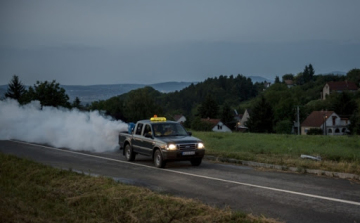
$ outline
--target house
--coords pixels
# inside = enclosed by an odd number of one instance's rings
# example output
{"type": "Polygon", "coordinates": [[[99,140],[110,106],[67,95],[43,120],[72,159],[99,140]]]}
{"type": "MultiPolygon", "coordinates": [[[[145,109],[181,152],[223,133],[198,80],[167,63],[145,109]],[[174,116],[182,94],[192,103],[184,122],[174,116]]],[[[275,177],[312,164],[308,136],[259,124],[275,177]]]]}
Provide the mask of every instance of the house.
{"type": "Polygon", "coordinates": [[[217,132],[232,132],[230,128],[228,127],[223,123],[222,123],[220,119],[213,119],[207,118],[209,119],[201,119],[201,121],[209,123],[211,123],[212,127],[212,131],[217,132]]]}
{"type": "Polygon", "coordinates": [[[288,88],[290,88],[294,86],[294,81],[292,80],[286,80],[284,81],[288,88]]]}
{"type": "Polygon", "coordinates": [[[242,124],[241,119],[242,121],[243,115],[244,114],[239,114],[234,117],[234,118],[236,122],[235,126],[235,130],[239,132],[245,132],[248,128],[242,124]]]}
{"type": "Polygon", "coordinates": [[[182,124],[186,121],[186,117],[182,115],[176,115],[172,118],[174,118],[174,121],[179,122],[181,124],[182,124]]]}
{"type": "Polygon", "coordinates": [[[301,133],[302,135],[306,135],[309,130],[315,128],[320,129],[322,130],[324,135],[342,135],[346,134],[347,131],[348,133],[348,126],[351,122],[346,118],[342,118],[333,111],[313,111],[301,124],[301,133]]]}
{"type": "Polygon", "coordinates": [[[323,88],[322,92],[321,93],[321,99],[325,100],[326,99],[326,95],[329,95],[334,92],[338,92],[340,93],[344,91],[356,92],[358,89],[357,85],[353,82],[345,81],[339,81],[337,82],[327,82],[323,88]]]}
{"type": "Polygon", "coordinates": [[[251,110],[250,109],[246,109],[243,115],[241,121],[240,119],[240,123],[242,126],[246,126],[246,123],[250,117],[251,110]]]}

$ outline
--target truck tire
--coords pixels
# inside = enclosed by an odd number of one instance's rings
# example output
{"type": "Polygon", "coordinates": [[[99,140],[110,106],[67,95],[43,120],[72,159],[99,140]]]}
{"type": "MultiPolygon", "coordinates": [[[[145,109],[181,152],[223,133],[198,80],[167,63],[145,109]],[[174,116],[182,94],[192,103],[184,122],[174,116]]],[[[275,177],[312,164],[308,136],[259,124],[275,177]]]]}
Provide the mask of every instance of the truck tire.
{"type": "Polygon", "coordinates": [[[160,150],[158,148],[155,152],[154,157],[154,163],[156,167],[160,168],[164,168],[166,164],[166,161],[164,161],[160,150]]]}
{"type": "Polygon", "coordinates": [[[128,143],[125,147],[125,156],[128,161],[134,161],[135,159],[135,154],[132,149],[130,145],[128,143]]]}
{"type": "Polygon", "coordinates": [[[190,161],[192,166],[199,166],[201,164],[202,160],[202,158],[197,158],[193,159],[190,161]]]}

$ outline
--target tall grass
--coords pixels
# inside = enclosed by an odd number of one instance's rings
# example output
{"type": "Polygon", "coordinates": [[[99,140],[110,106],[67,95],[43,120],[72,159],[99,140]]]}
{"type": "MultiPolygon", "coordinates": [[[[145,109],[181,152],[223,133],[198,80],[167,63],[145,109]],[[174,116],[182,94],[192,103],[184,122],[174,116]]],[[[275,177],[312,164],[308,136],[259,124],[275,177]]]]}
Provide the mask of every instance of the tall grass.
{"type": "Polygon", "coordinates": [[[82,174],[57,169],[26,160],[0,153],[0,222],[85,222],[210,222],[277,222],[273,220],[224,209],[220,209],[208,206],[198,201],[157,194],[147,189],[118,183],[111,179],[102,177],[92,177],[82,174]]]}
{"type": "Polygon", "coordinates": [[[276,164],[312,168],[318,168],[326,170],[337,171],[360,174],[360,136],[315,136],[268,134],[242,133],[227,133],[205,132],[198,132],[194,131],[193,135],[200,138],[204,141],[206,148],[206,154],[224,157],[276,164]],[[300,159],[301,154],[316,156],[321,156],[322,162],[300,159]]]}

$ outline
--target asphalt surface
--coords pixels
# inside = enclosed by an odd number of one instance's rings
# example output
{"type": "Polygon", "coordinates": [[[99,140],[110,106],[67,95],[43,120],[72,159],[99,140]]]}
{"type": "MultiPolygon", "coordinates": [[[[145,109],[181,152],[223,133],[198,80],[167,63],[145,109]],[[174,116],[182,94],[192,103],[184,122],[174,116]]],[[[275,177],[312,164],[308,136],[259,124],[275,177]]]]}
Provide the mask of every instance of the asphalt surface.
{"type": "Polygon", "coordinates": [[[360,184],[349,180],[302,174],[265,171],[260,171],[250,167],[222,164],[205,161],[198,167],[191,166],[189,162],[176,162],[168,163],[165,169],[155,168],[152,161],[147,157],[137,156],[135,162],[127,162],[120,151],[101,153],[75,151],[63,148],[58,149],[47,146],[6,140],[0,142],[0,152],[26,158],[59,168],[111,177],[121,182],[138,186],[146,187],[157,192],[195,199],[199,200],[207,204],[221,208],[228,207],[232,209],[276,219],[281,221],[292,222],[321,222],[336,223],[343,222],[360,223],[360,184]]]}

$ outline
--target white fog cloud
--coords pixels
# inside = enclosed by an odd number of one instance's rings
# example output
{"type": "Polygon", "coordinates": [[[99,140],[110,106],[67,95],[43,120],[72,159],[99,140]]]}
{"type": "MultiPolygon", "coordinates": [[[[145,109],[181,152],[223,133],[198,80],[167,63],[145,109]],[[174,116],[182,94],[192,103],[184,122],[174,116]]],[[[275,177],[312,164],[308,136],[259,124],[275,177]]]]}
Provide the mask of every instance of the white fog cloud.
{"type": "Polygon", "coordinates": [[[14,100],[0,101],[0,140],[7,140],[12,139],[30,142],[47,144],[56,147],[64,147],[74,150],[97,151],[97,152],[112,151],[118,149],[118,133],[127,130],[127,124],[121,121],[114,121],[109,117],[105,117],[96,112],[81,112],[75,109],[69,110],[64,108],[46,107],[41,108],[39,101],[34,101],[27,105],[21,106],[14,100]]]}

